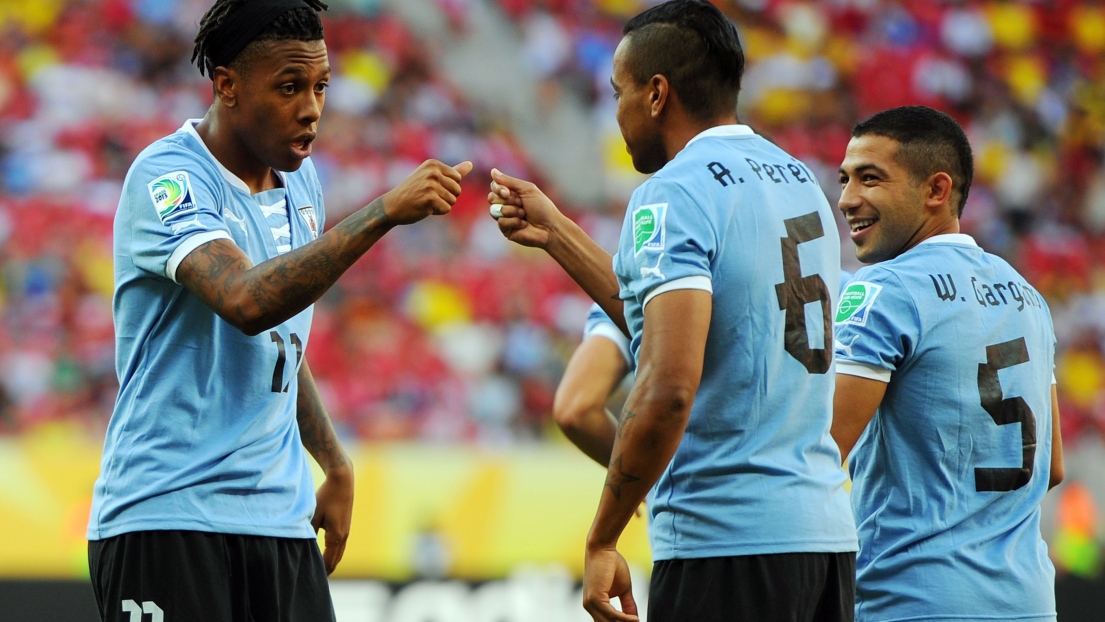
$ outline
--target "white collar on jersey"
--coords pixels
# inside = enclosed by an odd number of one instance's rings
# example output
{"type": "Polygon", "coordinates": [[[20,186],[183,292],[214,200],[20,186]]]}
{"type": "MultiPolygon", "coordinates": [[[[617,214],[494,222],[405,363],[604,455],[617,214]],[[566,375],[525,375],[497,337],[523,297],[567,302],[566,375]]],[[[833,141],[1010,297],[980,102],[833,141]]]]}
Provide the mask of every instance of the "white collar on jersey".
{"type": "MultiPolygon", "coordinates": [[[[205,143],[194,127],[203,119],[187,119],[181,129],[190,134],[199,144],[206,154],[217,167],[225,180],[232,186],[242,191],[252,195],[252,192],[246,183],[226,168],[210,151],[205,143]]],[[[287,186],[287,182],[282,171],[276,171],[285,187],[287,186]]]]}
{"type": "Polygon", "coordinates": [[[711,137],[729,137],[754,135],[755,133],[749,126],[740,124],[734,124],[732,125],[723,125],[715,126],[701,132],[688,141],[687,146],[700,139],[711,137]]]}
{"type": "Polygon", "coordinates": [[[919,243],[918,246],[930,243],[951,243],[960,244],[977,247],[979,246],[975,240],[969,235],[961,233],[951,233],[949,234],[941,234],[929,237],[919,243]]]}

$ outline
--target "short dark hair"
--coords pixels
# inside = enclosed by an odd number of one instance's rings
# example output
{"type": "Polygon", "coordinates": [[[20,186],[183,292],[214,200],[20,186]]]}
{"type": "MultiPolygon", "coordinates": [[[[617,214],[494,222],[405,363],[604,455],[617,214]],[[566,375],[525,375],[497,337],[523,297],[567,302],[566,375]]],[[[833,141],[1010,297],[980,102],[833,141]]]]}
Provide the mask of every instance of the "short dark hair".
{"type": "Polygon", "coordinates": [[[926,106],[904,106],[880,112],[857,124],[852,131],[853,138],[868,135],[884,136],[900,143],[896,158],[918,182],[938,172],[946,172],[953,180],[953,191],[959,194],[956,207],[958,216],[962,215],[973,179],[973,155],[969,141],[962,127],[949,115],[926,106]]]}
{"type": "Polygon", "coordinates": [[[627,69],[637,84],[644,84],[655,75],[665,75],[689,115],[707,122],[722,114],[735,112],[745,64],[745,59],[736,28],[714,5],[702,0],[671,0],[647,10],[627,21],[622,36],[629,37],[627,69]]]}
{"type": "Polygon", "coordinates": [[[260,49],[259,43],[269,41],[284,41],[288,40],[315,41],[323,39],[323,28],[319,12],[329,7],[319,0],[301,0],[304,6],[293,8],[281,14],[264,28],[238,53],[231,58],[218,58],[219,51],[226,41],[243,36],[232,26],[228,26],[229,18],[248,4],[260,2],[258,0],[217,0],[201,19],[192,57],[192,61],[197,63],[201,74],[212,76],[215,68],[221,65],[229,66],[245,73],[260,49]]]}

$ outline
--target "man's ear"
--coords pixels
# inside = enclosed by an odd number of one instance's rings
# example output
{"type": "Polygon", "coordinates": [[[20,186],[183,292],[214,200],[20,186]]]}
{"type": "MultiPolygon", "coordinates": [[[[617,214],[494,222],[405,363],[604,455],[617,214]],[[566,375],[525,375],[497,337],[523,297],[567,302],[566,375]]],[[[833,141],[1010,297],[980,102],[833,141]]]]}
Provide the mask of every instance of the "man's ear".
{"type": "Polygon", "coordinates": [[[237,104],[237,92],[240,88],[241,84],[241,76],[235,71],[221,66],[216,68],[212,73],[213,91],[216,98],[225,106],[229,108],[234,108],[237,104]]]}
{"type": "Polygon", "coordinates": [[[948,173],[941,171],[932,175],[927,181],[923,190],[926,209],[932,210],[934,213],[946,209],[955,211],[958,217],[957,209],[953,204],[953,181],[948,173]]]}
{"type": "Polygon", "coordinates": [[[658,118],[669,104],[669,99],[671,95],[670,81],[663,74],[657,74],[652,77],[648,84],[650,103],[650,114],[653,119],[658,118]]]}

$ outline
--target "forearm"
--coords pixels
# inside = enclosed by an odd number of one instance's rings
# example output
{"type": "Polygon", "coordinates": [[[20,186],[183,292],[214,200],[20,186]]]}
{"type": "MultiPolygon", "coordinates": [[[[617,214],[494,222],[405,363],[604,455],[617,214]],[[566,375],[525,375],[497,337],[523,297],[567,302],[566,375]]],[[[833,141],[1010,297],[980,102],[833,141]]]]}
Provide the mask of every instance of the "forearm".
{"type": "Polygon", "coordinates": [[[337,468],[351,468],[351,462],[340,443],[306,361],[301,366],[298,378],[297,421],[302,443],[327,475],[337,468]]]}
{"type": "Polygon", "coordinates": [[[612,269],[612,256],[590,237],[574,222],[565,216],[557,220],[556,226],[550,229],[548,242],[545,250],[565,271],[603,310],[625,335],[629,335],[623,312],[623,304],[619,297],[619,286],[612,269]]]}
{"type": "Polygon", "coordinates": [[[694,392],[672,387],[650,387],[638,382],[631,394],[620,420],[605,483],[598,510],[587,539],[588,549],[615,547],[623,530],[652,487],[669,464],[679,445],[688,420],[694,392]]]}
{"type": "Polygon", "coordinates": [[[560,424],[561,429],[571,442],[586,455],[605,468],[609,466],[615,440],[617,423],[613,415],[602,406],[598,406],[584,414],[572,422],[560,424]]]}
{"type": "Polygon", "coordinates": [[[182,284],[203,300],[223,318],[247,334],[254,335],[269,329],[296,315],[318,300],[354,262],[376,243],[391,228],[384,210],[383,197],[375,200],[308,244],[254,266],[238,247],[216,241],[199,247],[188,256],[178,272],[182,284]]]}

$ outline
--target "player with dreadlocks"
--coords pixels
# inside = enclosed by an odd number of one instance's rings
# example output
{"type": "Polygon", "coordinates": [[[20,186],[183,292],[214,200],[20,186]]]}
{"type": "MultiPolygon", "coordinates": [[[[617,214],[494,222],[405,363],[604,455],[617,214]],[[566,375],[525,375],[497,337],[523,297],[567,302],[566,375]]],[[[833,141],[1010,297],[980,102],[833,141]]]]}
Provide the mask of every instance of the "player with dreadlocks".
{"type": "Polygon", "coordinates": [[[310,156],[324,104],[330,71],[317,0],[218,0],[201,21],[193,60],[212,81],[214,100],[203,119],[194,119],[139,153],[125,180],[114,229],[116,363],[121,388],[109,426],[88,529],[90,574],[102,620],[123,622],[151,616],[155,620],[316,622],[335,619],[326,578],[341,560],[349,533],[353,502],[353,466],[337,438],[305,358],[314,302],[390,228],[451,210],[472,163],[452,167],[430,159],[404,181],[324,233],[325,214],[321,188],[310,156]],[[326,478],[315,492],[306,454],[316,459],[326,478]],[[319,553],[316,530],[325,531],[325,551],[319,553]]]}

